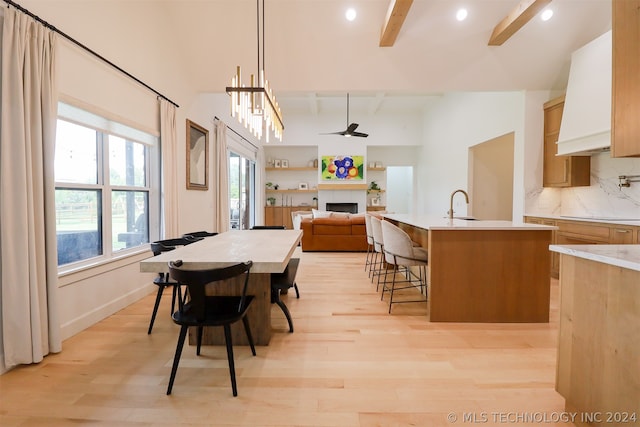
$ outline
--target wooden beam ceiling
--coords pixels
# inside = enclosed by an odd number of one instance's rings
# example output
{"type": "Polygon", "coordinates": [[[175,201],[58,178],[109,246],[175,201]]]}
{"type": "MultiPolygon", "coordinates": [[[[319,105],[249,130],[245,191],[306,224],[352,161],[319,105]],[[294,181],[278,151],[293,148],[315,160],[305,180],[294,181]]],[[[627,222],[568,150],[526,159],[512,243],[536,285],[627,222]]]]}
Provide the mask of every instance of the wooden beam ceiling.
{"type": "Polygon", "coordinates": [[[488,43],[491,46],[500,46],[505,42],[553,0],[524,0],[519,3],[517,7],[513,10],[499,23],[495,27],[488,43]]]}
{"type": "Polygon", "coordinates": [[[379,46],[382,47],[389,47],[393,46],[403,24],[410,8],[414,0],[391,0],[384,24],[382,30],[379,46]]]}

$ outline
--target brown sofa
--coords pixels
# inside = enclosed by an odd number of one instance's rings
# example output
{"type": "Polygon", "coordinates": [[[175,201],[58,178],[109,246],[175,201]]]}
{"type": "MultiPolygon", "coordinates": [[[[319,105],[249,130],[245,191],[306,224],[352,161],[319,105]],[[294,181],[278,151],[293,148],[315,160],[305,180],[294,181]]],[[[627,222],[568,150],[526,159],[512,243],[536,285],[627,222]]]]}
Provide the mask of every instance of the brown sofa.
{"type": "Polygon", "coordinates": [[[340,215],[326,218],[303,218],[299,226],[303,232],[302,241],[302,251],[348,251],[352,252],[367,251],[367,245],[365,219],[363,215],[350,216],[344,215],[340,215]]]}

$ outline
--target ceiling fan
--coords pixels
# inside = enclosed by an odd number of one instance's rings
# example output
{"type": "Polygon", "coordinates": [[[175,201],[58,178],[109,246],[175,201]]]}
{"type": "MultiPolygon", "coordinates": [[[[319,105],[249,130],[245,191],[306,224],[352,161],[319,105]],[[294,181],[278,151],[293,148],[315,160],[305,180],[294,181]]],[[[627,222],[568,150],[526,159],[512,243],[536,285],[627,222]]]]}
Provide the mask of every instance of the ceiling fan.
{"type": "Polygon", "coordinates": [[[368,134],[355,131],[359,125],[358,123],[349,123],[349,93],[347,93],[347,128],[343,131],[328,133],[323,133],[320,135],[341,135],[347,137],[368,137],[368,134]]]}

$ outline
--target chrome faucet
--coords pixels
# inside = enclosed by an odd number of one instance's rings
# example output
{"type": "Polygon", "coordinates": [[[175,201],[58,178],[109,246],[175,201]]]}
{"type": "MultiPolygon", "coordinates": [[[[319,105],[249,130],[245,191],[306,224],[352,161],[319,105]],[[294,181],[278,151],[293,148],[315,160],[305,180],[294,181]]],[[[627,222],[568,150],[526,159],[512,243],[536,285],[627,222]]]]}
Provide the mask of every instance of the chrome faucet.
{"type": "Polygon", "coordinates": [[[450,209],[448,212],[449,219],[453,219],[454,210],[453,209],[453,203],[454,195],[459,192],[460,192],[465,195],[466,203],[469,204],[469,197],[467,193],[463,190],[461,189],[460,189],[453,191],[450,197],[450,209]]]}

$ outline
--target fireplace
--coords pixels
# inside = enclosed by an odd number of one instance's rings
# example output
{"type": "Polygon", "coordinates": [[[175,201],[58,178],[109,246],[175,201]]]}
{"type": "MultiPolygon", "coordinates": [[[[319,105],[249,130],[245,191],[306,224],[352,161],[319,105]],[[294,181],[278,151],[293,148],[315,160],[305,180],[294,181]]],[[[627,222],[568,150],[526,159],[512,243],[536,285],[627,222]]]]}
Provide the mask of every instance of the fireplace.
{"type": "Polygon", "coordinates": [[[353,214],[358,212],[358,203],[326,203],[326,211],[354,213],[353,214]]]}

